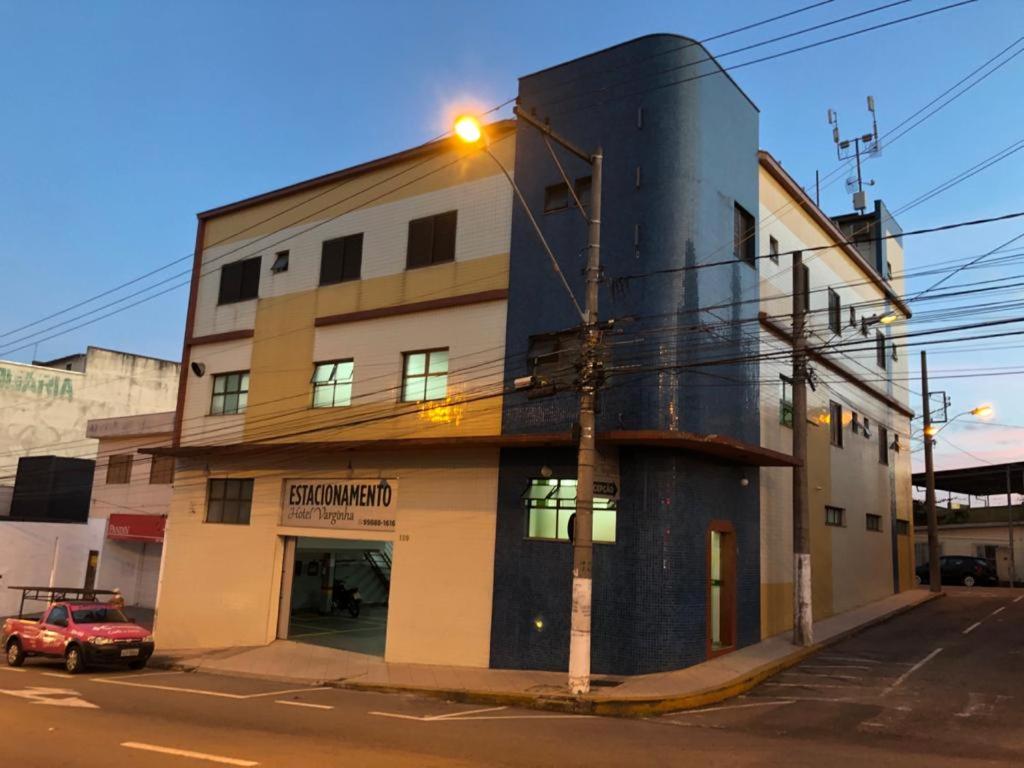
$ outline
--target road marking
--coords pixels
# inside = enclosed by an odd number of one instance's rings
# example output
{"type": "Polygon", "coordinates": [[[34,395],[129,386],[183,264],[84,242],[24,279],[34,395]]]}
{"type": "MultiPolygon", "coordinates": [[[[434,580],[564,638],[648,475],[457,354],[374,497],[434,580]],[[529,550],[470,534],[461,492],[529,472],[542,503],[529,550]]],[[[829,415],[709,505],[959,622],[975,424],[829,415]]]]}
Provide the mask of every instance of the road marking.
{"type": "Polygon", "coordinates": [[[885,696],[893,690],[898,687],[911,675],[940,653],[943,649],[937,648],[915,664],[908,670],[895,680],[886,690],[882,692],[881,696],[885,696]]]}
{"type": "Polygon", "coordinates": [[[872,667],[860,665],[817,665],[819,664],[811,665],[805,665],[802,666],[803,669],[851,669],[870,670],[872,667]]]}
{"type": "Polygon", "coordinates": [[[171,686],[131,682],[122,679],[100,678],[90,678],[94,682],[118,685],[201,695],[238,700],[244,700],[262,697],[284,695],[284,694],[328,690],[326,687],[309,687],[305,688],[280,690],[246,695],[171,686]]]}
{"type": "Polygon", "coordinates": [[[669,716],[700,714],[708,712],[736,710],[748,708],[772,706],[780,706],[795,703],[796,699],[785,699],[781,700],[768,702],[748,703],[738,705],[709,707],[698,709],[674,713],[670,713],[669,716]]]}
{"type": "Polygon", "coordinates": [[[310,708],[325,710],[331,710],[335,708],[331,705],[327,705],[285,700],[275,700],[275,703],[279,704],[286,705],[310,708]]]}
{"type": "Polygon", "coordinates": [[[973,624],[967,628],[962,632],[963,635],[967,635],[981,624],[981,620],[973,624]]]}
{"type": "Polygon", "coordinates": [[[853,657],[849,657],[829,654],[827,655],[824,654],[819,657],[822,659],[857,663],[880,664],[881,662],[873,659],[853,657]]]}
{"type": "Polygon", "coordinates": [[[27,700],[35,704],[77,708],[99,709],[98,706],[82,699],[77,691],[69,689],[38,687],[29,687],[20,691],[5,689],[0,689],[0,693],[27,700]]]}
{"type": "Polygon", "coordinates": [[[0,670],[9,672],[22,673],[28,671],[20,668],[4,667],[0,667],[0,670]]]}
{"type": "Polygon", "coordinates": [[[853,690],[861,688],[860,686],[838,685],[818,683],[793,683],[771,682],[767,682],[762,685],[767,686],[801,688],[813,689],[826,688],[853,690]]]}
{"type": "Polygon", "coordinates": [[[122,742],[120,746],[131,749],[147,751],[230,765],[246,767],[259,766],[258,762],[221,756],[198,752],[135,742],[122,742]]]}
{"type": "Polygon", "coordinates": [[[73,676],[71,674],[65,673],[48,672],[44,672],[40,675],[61,678],[69,678],[73,676]]]}
{"type": "Polygon", "coordinates": [[[1002,606],[995,610],[991,613],[990,612],[989,617],[994,616],[1001,612],[1005,610],[1005,606],[1002,606]]]}
{"type": "Polygon", "coordinates": [[[1011,602],[1016,603],[1024,599],[1024,595],[1020,595],[1011,602]]]}
{"type": "Polygon", "coordinates": [[[418,716],[396,713],[373,711],[369,712],[370,715],[423,722],[467,722],[509,720],[553,719],[584,719],[592,717],[588,715],[558,714],[512,715],[487,715],[483,713],[504,711],[508,707],[497,707],[465,711],[428,716],[418,716]]]}
{"type": "Polygon", "coordinates": [[[790,670],[782,673],[788,675],[797,674],[814,677],[849,680],[859,680],[863,678],[859,676],[847,675],[832,673],[822,673],[808,672],[801,670],[790,670]]]}

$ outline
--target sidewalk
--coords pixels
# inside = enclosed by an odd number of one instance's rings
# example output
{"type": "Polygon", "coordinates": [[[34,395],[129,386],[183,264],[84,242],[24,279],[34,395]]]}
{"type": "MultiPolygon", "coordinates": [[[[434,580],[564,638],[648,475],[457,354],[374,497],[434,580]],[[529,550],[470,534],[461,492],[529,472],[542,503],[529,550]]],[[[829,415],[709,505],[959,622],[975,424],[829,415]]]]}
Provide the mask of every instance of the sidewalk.
{"type": "Polygon", "coordinates": [[[814,628],[815,646],[801,649],[790,644],[788,633],[771,637],[759,643],[682,670],[628,677],[595,677],[599,682],[587,696],[575,697],[567,693],[565,672],[526,671],[386,663],[381,658],[281,640],[265,647],[226,649],[210,652],[160,654],[151,661],[152,665],[304,683],[321,683],[349,689],[394,692],[409,692],[461,701],[487,703],[603,715],[638,716],[700,707],[741,694],[769,677],[797,663],[825,647],[939,596],[921,589],[911,590],[815,623],[814,628]]]}

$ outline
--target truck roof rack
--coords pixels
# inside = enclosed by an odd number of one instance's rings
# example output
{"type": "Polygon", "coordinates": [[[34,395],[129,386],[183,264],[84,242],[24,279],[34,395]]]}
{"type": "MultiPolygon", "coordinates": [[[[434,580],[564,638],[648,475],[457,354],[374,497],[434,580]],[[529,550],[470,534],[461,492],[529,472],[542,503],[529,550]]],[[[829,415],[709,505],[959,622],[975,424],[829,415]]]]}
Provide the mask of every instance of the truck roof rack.
{"type": "Polygon", "coordinates": [[[22,618],[25,601],[36,601],[48,603],[70,601],[96,601],[99,596],[111,596],[120,594],[119,590],[88,589],[77,587],[61,587],[9,586],[9,589],[22,591],[18,617],[22,618]]]}

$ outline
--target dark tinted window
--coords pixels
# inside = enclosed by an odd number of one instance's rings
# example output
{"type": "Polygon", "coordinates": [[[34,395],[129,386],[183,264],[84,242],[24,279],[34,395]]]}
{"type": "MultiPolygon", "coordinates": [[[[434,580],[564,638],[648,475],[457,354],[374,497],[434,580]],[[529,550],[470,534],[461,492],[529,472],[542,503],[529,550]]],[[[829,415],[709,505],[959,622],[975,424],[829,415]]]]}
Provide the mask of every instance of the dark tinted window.
{"type": "Polygon", "coordinates": [[[75,623],[80,624],[103,623],[130,623],[129,619],[119,610],[115,608],[103,607],[89,607],[87,608],[72,609],[72,615],[75,623]]]}
{"type": "Polygon", "coordinates": [[[363,239],[363,234],[359,233],[323,242],[320,275],[320,285],[326,285],[340,282],[360,279],[363,239]]]}
{"type": "Polygon", "coordinates": [[[253,479],[211,479],[209,483],[208,496],[208,505],[206,521],[210,523],[241,524],[249,525],[253,485],[253,479]]]}
{"type": "Polygon", "coordinates": [[[65,606],[56,606],[51,610],[46,623],[53,625],[62,625],[66,626],[68,617],[68,612],[65,606]]]}
{"type": "Polygon", "coordinates": [[[734,204],[734,257],[738,260],[743,260],[752,265],[755,263],[755,226],[753,216],[738,204],[734,204]]]}
{"type": "Polygon", "coordinates": [[[886,335],[880,331],[876,331],[876,362],[879,367],[885,369],[886,367],[886,335]]]}
{"type": "Polygon", "coordinates": [[[775,237],[769,237],[769,249],[770,259],[777,264],[779,263],[779,243],[775,237]]]}
{"type": "Polygon", "coordinates": [[[829,310],[828,316],[829,320],[829,328],[835,334],[841,334],[841,301],[837,292],[833,288],[828,288],[829,310]]]}
{"type": "Polygon", "coordinates": [[[261,256],[222,266],[218,304],[224,304],[258,298],[261,256]]]}
{"type": "Polygon", "coordinates": [[[545,188],[544,211],[549,212],[567,209],[569,204],[569,197],[568,188],[565,183],[559,183],[545,188]]]}
{"type": "Polygon", "coordinates": [[[457,211],[451,211],[428,217],[409,221],[407,256],[407,269],[422,267],[454,260],[457,219],[457,211]]]}
{"type": "Polygon", "coordinates": [[[130,482],[133,459],[132,454],[121,454],[119,455],[111,455],[108,460],[106,479],[106,484],[126,484],[130,482]]]}

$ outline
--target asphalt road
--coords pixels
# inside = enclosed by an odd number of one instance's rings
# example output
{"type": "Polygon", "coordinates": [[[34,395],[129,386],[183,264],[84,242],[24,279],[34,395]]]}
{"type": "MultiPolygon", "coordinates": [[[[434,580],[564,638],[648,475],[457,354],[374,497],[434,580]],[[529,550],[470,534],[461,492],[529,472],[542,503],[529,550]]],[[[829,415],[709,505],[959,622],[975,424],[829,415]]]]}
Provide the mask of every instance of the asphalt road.
{"type": "Polygon", "coordinates": [[[643,720],[599,718],[451,703],[418,697],[290,686],[267,681],[161,671],[92,673],[71,678],[54,663],[32,659],[19,671],[0,666],[0,765],[7,766],[344,766],[605,766],[688,765],[711,766],[935,766],[1024,766],[1024,599],[1006,589],[960,590],[839,644],[772,679],[745,696],[703,710],[643,720]]]}

